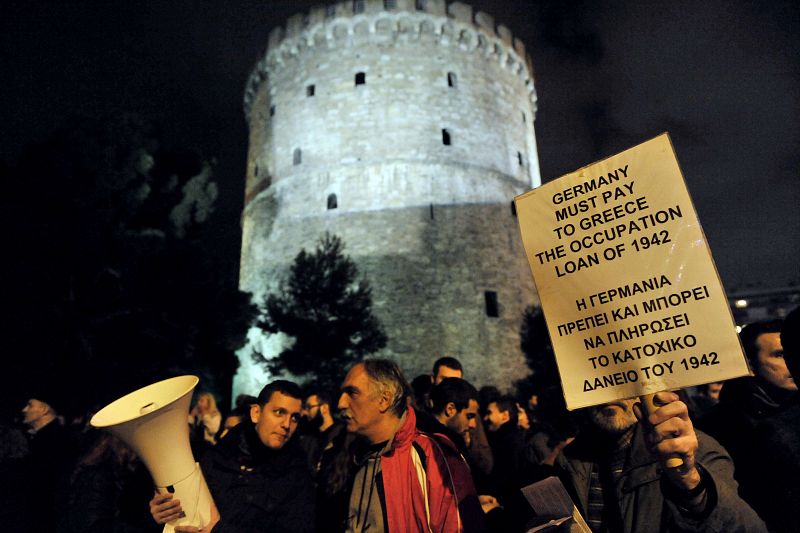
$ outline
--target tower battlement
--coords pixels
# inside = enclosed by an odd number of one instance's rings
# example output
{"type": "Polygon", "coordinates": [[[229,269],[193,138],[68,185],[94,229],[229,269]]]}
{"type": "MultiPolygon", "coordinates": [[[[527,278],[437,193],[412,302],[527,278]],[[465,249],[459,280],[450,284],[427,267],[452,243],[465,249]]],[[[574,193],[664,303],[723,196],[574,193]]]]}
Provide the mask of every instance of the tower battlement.
{"type": "Polygon", "coordinates": [[[260,86],[274,70],[309,48],[324,47],[329,50],[340,48],[346,49],[366,44],[387,43],[400,40],[427,40],[434,46],[457,46],[463,50],[479,54],[501,65],[518,76],[527,87],[532,107],[535,112],[537,99],[534,83],[532,63],[523,43],[505,26],[495,23],[493,16],[460,2],[448,3],[444,0],[358,0],[340,2],[326,6],[315,6],[307,14],[297,14],[289,18],[285,27],[275,27],[269,34],[267,49],[247,80],[244,96],[244,112],[249,121],[253,104],[260,86]]]}

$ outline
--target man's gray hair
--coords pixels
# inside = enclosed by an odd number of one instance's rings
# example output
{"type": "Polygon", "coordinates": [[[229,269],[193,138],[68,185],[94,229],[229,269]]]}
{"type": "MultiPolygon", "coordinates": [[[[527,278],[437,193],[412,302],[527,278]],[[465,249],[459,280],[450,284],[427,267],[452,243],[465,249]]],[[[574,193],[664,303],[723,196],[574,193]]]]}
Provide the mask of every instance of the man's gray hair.
{"type": "Polygon", "coordinates": [[[392,398],[390,408],[396,416],[401,417],[405,412],[407,407],[411,389],[398,365],[393,361],[386,359],[369,359],[361,362],[371,382],[371,387],[374,386],[374,392],[380,394],[388,392],[392,398]]]}

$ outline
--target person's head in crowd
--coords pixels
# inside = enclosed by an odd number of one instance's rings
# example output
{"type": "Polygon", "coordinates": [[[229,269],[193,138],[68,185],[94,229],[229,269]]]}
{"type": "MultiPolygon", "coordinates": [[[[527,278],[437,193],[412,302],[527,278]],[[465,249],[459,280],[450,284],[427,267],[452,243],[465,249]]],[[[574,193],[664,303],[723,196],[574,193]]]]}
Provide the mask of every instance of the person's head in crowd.
{"type": "Polygon", "coordinates": [[[782,321],[778,320],[758,322],[747,325],[741,330],[740,338],[750,365],[756,375],[757,380],[769,390],[766,392],[797,391],[798,387],[788,369],[786,363],[780,336],[782,321]]]}
{"type": "Polygon", "coordinates": [[[427,374],[421,374],[413,379],[410,385],[412,389],[416,409],[426,409],[428,406],[429,395],[433,386],[432,376],[427,374]]]}
{"type": "Polygon", "coordinates": [[[112,462],[118,466],[126,468],[131,468],[137,459],[136,453],[123,440],[109,432],[104,431],[100,431],[92,444],[84,455],[77,461],[77,466],[82,467],[89,467],[101,464],[106,461],[112,462]]]}
{"type": "Polygon", "coordinates": [[[697,387],[698,394],[705,396],[715,402],[719,400],[719,396],[725,382],[714,382],[712,383],[704,384],[697,387]]]}
{"type": "Polygon", "coordinates": [[[517,426],[521,429],[526,431],[531,429],[531,422],[526,408],[519,402],[516,403],[517,409],[517,416],[518,414],[517,426]]]}
{"type": "Polygon", "coordinates": [[[489,404],[503,395],[496,386],[488,385],[480,388],[478,392],[480,410],[483,418],[484,417],[489,404]]]}
{"type": "Polygon", "coordinates": [[[255,403],[250,406],[250,418],[262,443],[268,448],[278,450],[288,443],[297,428],[302,407],[302,393],[300,387],[295,383],[284,380],[276,380],[266,385],[259,394],[255,403]]]}
{"type": "Polygon", "coordinates": [[[219,413],[215,397],[209,392],[203,392],[198,397],[195,406],[196,412],[201,415],[206,414],[215,414],[219,413]]]}
{"type": "Polygon", "coordinates": [[[234,403],[234,409],[241,409],[245,410],[249,412],[250,406],[257,403],[257,398],[254,396],[242,393],[237,396],[234,403]]]}
{"type": "Polygon", "coordinates": [[[512,396],[504,395],[494,399],[488,403],[484,419],[488,431],[493,432],[497,431],[506,424],[510,424],[516,428],[518,421],[517,402],[512,396]]]}
{"type": "Polygon", "coordinates": [[[633,399],[626,399],[622,400],[618,400],[604,404],[590,407],[586,409],[587,417],[591,425],[607,434],[611,436],[621,436],[627,433],[638,421],[634,412],[633,405],[639,400],[633,399]]]}
{"type": "Polygon", "coordinates": [[[376,444],[391,439],[398,428],[400,420],[407,410],[410,388],[397,364],[392,361],[384,359],[369,359],[356,364],[350,369],[342,384],[338,407],[343,419],[347,425],[347,430],[365,438],[371,443],[376,444]]]}
{"type": "Polygon", "coordinates": [[[543,386],[539,379],[535,379],[534,376],[526,379],[518,381],[516,384],[516,395],[522,407],[532,413],[535,413],[539,405],[540,395],[543,386]]]}
{"type": "Polygon", "coordinates": [[[800,380],[800,306],[788,314],[784,320],[781,330],[780,337],[780,341],[784,350],[784,359],[788,369],[794,378],[796,385],[800,380]]]}
{"type": "Polygon", "coordinates": [[[34,397],[30,398],[22,409],[23,417],[23,422],[32,432],[36,432],[56,420],[58,416],[55,410],[51,405],[50,400],[44,395],[39,395],[39,397],[34,397]]]}
{"type": "Polygon", "coordinates": [[[233,428],[237,426],[245,420],[246,420],[249,415],[250,406],[248,405],[240,408],[235,408],[224,418],[219,432],[216,436],[217,441],[225,436],[233,428]]]}
{"type": "Polygon", "coordinates": [[[476,427],[479,408],[477,390],[468,382],[459,378],[446,378],[433,388],[430,395],[431,411],[437,420],[457,433],[468,443],[471,439],[471,433],[476,427]]]}
{"type": "Polygon", "coordinates": [[[433,378],[433,384],[438,385],[444,378],[452,377],[463,378],[463,368],[460,362],[456,359],[452,357],[441,357],[435,361],[432,374],[433,378]]]}
{"type": "Polygon", "coordinates": [[[315,389],[312,393],[308,394],[305,399],[302,408],[301,414],[308,422],[310,428],[319,431],[323,431],[334,424],[331,406],[332,402],[332,396],[326,391],[319,389],[315,389]]]}

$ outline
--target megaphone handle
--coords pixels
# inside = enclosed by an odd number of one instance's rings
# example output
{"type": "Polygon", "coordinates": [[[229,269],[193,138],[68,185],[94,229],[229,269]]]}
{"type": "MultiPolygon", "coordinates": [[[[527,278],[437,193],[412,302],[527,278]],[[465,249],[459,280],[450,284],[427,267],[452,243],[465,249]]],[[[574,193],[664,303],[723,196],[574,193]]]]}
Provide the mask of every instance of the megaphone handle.
{"type": "MultiPolygon", "coordinates": [[[[655,412],[658,408],[654,402],[655,393],[640,396],[640,400],[643,413],[646,418],[655,412]]],[[[671,457],[666,460],[665,465],[668,468],[677,468],[683,465],[685,463],[681,457],[674,456],[676,457],[671,457]]]]}
{"type": "MultiPolygon", "coordinates": [[[[193,507],[195,510],[195,514],[192,518],[192,522],[195,523],[195,519],[199,516],[202,517],[199,504],[201,497],[201,487],[202,475],[198,475],[196,475],[196,487],[194,491],[195,499],[193,507]]],[[[200,467],[199,463],[196,463],[196,467],[198,471],[198,474],[200,473],[200,467]]],[[[208,524],[202,523],[203,528],[208,524]]]]}

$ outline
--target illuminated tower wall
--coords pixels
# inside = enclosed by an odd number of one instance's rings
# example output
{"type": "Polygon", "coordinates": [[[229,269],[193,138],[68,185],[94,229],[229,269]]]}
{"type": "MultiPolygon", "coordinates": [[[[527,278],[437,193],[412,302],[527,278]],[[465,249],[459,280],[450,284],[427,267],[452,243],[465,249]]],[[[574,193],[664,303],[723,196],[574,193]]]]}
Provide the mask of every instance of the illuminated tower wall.
{"type": "MultiPolygon", "coordinates": [[[[338,235],[372,285],[374,309],[386,329],[389,344],[380,355],[396,358],[410,379],[429,370],[435,358],[452,354],[465,364],[468,379],[478,386],[490,383],[505,387],[528,373],[518,342],[523,308],[538,302],[512,207],[512,197],[540,184],[534,127],[536,99],[530,60],[522,43],[485,13],[476,13],[464,3],[397,1],[341,2],[296,15],[270,33],[267,51],[249,78],[244,98],[250,133],[242,240],[240,288],[261,297],[274,290],[301,248],[312,250],[324,231],[338,235]]],[[[239,353],[242,365],[234,387],[239,392],[257,391],[264,379],[252,366],[249,350],[255,345],[263,352],[276,353],[281,344],[251,336],[251,345],[239,353]]]]}

